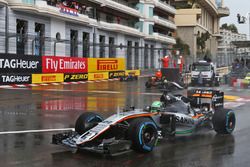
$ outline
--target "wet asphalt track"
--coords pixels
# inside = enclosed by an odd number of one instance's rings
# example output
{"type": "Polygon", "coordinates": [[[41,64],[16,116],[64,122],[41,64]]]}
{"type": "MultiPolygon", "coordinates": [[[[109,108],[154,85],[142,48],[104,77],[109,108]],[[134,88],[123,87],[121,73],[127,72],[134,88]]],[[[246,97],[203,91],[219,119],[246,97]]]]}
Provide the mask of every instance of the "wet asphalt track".
{"type": "Polygon", "coordinates": [[[153,101],[159,99],[160,91],[156,89],[145,90],[144,86],[145,78],[140,78],[139,81],[128,82],[110,81],[104,81],[96,83],[88,83],[76,85],[40,86],[27,89],[0,89],[1,94],[0,98],[0,167],[62,167],[66,166],[75,167],[90,167],[94,166],[99,167],[125,166],[148,167],[158,166],[179,167],[204,167],[208,166],[215,167],[245,167],[250,166],[250,146],[249,142],[250,136],[250,105],[249,101],[250,97],[250,90],[232,90],[225,86],[220,87],[228,95],[235,95],[241,97],[238,101],[226,102],[227,106],[231,106],[235,110],[237,118],[236,129],[232,135],[221,136],[212,131],[200,133],[196,135],[187,137],[180,137],[173,140],[161,140],[153,152],[148,154],[140,154],[133,152],[114,158],[108,158],[83,152],[74,154],[69,149],[59,146],[51,144],[51,137],[54,132],[44,132],[16,134],[14,131],[72,128],[77,117],[84,111],[95,111],[106,117],[116,112],[117,106],[121,107],[134,105],[139,108],[144,107],[153,101]],[[3,132],[13,132],[13,134],[1,134],[3,132]]]}

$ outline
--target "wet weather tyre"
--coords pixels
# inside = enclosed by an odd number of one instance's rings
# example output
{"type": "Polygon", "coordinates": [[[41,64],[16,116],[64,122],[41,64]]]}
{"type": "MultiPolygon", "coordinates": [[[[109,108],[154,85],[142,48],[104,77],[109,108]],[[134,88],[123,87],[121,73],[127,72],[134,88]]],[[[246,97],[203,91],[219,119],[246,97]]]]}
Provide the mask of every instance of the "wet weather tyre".
{"type": "Polygon", "coordinates": [[[223,109],[216,110],[212,118],[212,121],[214,129],[217,133],[222,134],[231,134],[233,131],[235,127],[236,121],[235,113],[230,109],[223,109]]]}
{"type": "Polygon", "coordinates": [[[148,80],[145,84],[146,89],[147,88],[151,88],[151,83],[149,83],[148,80]]]}
{"type": "Polygon", "coordinates": [[[88,130],[92,128],[96,125],[97,125],[98,122],[102,122],[103,120],[103,118],[99,115],[95,113],[90,112],[86,112],[86,113],[81,114],[76,121],[75,126],[75,130],[79,135],[80,133],[80,135],[84,133],[88,130]]]}
{"type": "Polygon", "coordinates": [[[158,133],[157,128],[155,124],[151,119],[147,118],[138,118],[134,120],[130,123],[130,125],[128,131],[129,138],[132,142],[132,149],[134,149],[136,151],[145,153],[150,152],[152,151],[156,144],[158,139],[158,133]]]}

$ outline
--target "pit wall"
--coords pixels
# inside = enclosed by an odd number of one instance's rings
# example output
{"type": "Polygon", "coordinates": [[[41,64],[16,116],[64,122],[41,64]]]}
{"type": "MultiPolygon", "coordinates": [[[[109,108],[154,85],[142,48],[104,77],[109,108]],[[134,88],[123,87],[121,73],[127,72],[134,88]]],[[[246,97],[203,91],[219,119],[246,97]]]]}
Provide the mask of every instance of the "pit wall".
{"type": "Polygon", "coordinates": [[[36,84],[43,83],[66,82],[70,82],[102,80],[112,79],[127,75],[131,72],[135,73],[136,76],[140,75],[140,70],[125,70],[125,58],[79,58],[75,57],[53,56],[36,56],[24,55],[22,56],[14,54],[0,54],[0,85],[21,84],[36,84]]]}

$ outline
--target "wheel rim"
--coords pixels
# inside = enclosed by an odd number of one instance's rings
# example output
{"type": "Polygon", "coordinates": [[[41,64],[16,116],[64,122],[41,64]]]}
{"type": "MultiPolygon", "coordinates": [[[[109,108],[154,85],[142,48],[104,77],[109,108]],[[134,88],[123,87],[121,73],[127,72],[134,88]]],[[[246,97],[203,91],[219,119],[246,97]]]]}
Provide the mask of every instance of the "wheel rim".
{"type": "Polygon", "coordinates": [[[232,132],[234,130],[235,126],[235,118],[234,113],[229,113],[227,121],[227,130],[228,132],[232,132]]]}
{"type": "Polygon", "coordinates": [[[142,139],[144,144],[146,145],[150,145],[154,143],[155,139],[155,131],[154,127],[150,126],[145,126],[142,132],[142,139]]]}

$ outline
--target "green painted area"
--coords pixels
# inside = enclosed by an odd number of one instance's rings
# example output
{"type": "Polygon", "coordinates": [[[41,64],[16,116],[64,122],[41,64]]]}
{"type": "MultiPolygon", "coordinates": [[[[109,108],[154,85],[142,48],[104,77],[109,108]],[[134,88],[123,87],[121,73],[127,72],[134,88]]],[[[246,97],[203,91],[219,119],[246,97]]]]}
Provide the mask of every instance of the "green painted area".
{"type": "Polygon", "coordinates": [[[193,130],[195,129],[187,129],[189,130],[180,131],[176,131],[177,136],[179,134],[188,134],[193,133],[193,130]]]}

